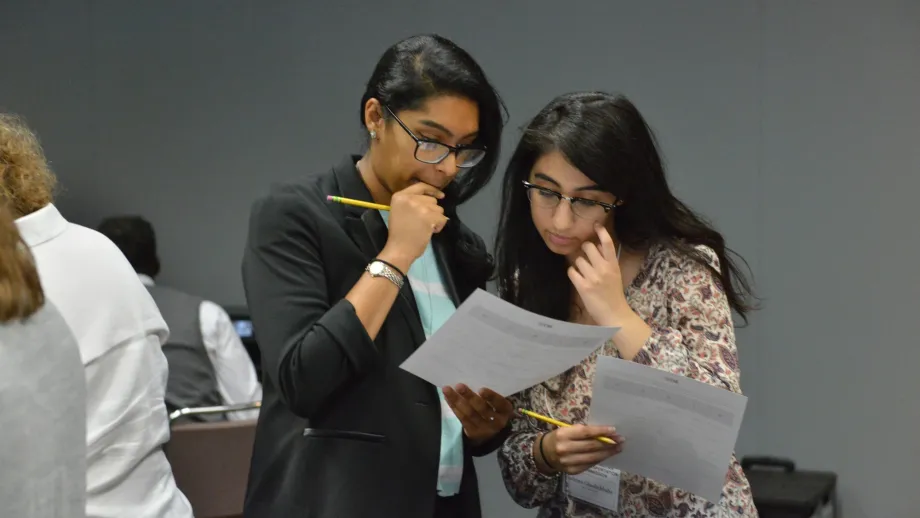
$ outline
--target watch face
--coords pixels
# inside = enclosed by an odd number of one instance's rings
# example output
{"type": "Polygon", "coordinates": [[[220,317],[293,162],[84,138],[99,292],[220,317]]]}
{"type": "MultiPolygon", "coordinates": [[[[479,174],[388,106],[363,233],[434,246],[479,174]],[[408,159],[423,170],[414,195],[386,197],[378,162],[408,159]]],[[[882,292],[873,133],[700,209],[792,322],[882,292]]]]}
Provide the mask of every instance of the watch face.
{"type": "Polygon", "coordinates": [[[384,263],[374,261],[369,266],[369,272],[373,275],[379,275],[383,273],[384,269],[384,263]]]}

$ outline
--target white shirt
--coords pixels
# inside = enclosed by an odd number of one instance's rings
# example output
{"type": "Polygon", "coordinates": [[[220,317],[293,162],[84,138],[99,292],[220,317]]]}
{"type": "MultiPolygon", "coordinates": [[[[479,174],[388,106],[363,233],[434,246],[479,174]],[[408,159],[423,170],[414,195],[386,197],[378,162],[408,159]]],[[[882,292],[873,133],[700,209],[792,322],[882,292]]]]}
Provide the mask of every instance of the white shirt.
{"type": "MultiPolygon", "coordinates": [[[[254,366],[226,311],[214,302],[204,301],[199,305],[199,317],[201,333],[206,350],[215,371],[218,390],[225,405],[262,401],[262,389],[257,377],[254,366]]],[[[258,418],[258,409],[228,413],[227,417],[232,420],[254,419],[258,418]]],[[[137,274],[143,285],[154,286],[154,280],[147,275],[137,274]]]]}
{"type": "Polygon", "coordinates": [[[164,398],[168,372],[166,359],[161,348],[168,335],[168,329],[150,295],[137,278],[131,266],[117,247],[101,234],[87,228],[67,222],[53,205],[49,205],[16,221],[19,231],[35,257],[42,285],[49,300],[55,304],[77,340],[86,375],[87,419],[87,518],[184,518],[194,516],[189,502],[177,487],[162,446],[169,440],[169,424],[164,398]]]}

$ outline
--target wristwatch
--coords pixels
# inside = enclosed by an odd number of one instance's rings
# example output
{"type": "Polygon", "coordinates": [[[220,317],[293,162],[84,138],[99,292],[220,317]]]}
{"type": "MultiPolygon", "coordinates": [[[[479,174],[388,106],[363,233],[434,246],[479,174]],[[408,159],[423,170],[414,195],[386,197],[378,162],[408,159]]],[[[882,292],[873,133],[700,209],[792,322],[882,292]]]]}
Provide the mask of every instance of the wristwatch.
{"type": "Polygon", "coordinates": [[[403,277],[387,264],[379,260],[375,260],[368,264],[365,270],[373,277],[383,277],[394,283],[398,289],[402,288],[404,281],[403,277]]]}

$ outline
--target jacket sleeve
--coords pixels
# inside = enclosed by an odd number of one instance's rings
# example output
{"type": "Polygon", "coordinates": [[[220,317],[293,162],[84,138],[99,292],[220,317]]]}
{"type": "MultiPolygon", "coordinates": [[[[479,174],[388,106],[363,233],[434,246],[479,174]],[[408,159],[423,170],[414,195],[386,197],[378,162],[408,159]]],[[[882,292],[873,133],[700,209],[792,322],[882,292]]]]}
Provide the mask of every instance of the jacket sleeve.
{"type": "Polygon", "coordinates": [[[464,448],[469,450],[471,455],[475,457],[480,457],[488,455],[498,449],[510,435],[511,429],[511,421],[504,428],[491,438],[479,444],[473,444],[468,441],[465,434],[463,436],[464,444],[464,448]]]}
{"type": "Polygon", "coordinates": [[[279,390],[281,399],[296,415],[309,419],[315,416],[346,384],[370,370],[379,357],[376,348],[349,300],[330,301],[327,288],[326,271],[309,199],[296,192],[277,191],[255,202],[251,211],[248,238],[243,258],[242,271],[247,300],[261,352],[264,373],[279,390]]]}

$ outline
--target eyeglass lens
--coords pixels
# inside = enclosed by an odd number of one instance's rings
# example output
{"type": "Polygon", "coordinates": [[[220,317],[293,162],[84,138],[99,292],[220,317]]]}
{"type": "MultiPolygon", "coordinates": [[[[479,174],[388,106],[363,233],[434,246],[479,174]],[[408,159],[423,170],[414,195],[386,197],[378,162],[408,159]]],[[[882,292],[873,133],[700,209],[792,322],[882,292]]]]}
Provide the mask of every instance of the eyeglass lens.
{"type": "MultiPolygon", "coordinates": [[[[584,219],[602,219],[607,213],[607,209],[602,205],[594,201],[575,198],[571,203],[571,207],[572,211],[575,215],[584,219]]],[[[548,189],[533,186],[527,189],[529,198],[531,202],[541,207],[549,209],[554,209],[559,205],[562,200],[562,194],[548,189]]]]}

